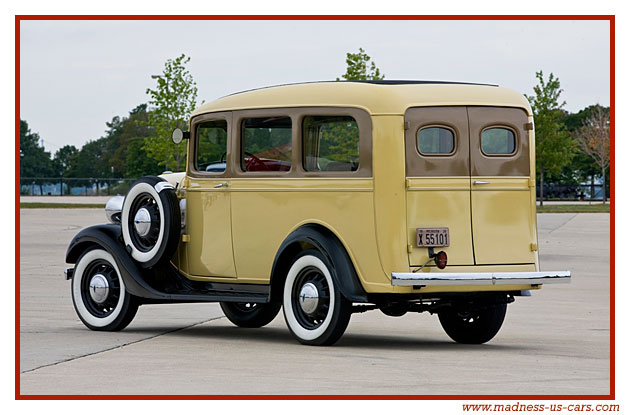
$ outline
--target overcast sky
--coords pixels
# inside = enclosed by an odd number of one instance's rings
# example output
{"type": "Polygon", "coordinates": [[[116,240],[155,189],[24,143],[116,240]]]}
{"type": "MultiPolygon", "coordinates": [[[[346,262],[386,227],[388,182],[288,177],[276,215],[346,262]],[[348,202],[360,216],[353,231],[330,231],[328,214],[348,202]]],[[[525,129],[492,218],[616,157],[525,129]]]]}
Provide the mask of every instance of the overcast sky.
{"type": "Polygon", "coordinates": [[[21,25],[20,64],[20,115],[44,140],[46,149],[54,153],[61,145],[72,144],[80,148],[86,141],[101,138],[106,128],[105,123],[115,116],[126,116],[132,108],[149,100],[144,90],[156,84],[149,75],[161,73],[165,60],[184,53],[192,58],[188,66],[198,85],[199,99],[207,102],[237,91],[277,84],[319,80],[333,80],[345,72],[345,53],[363,47],[388,79],[444,80],[493,83],[531,95],[536,71],[552,72],[560,79],[567,110],[575,112],[591,104],[609,105],[609,22],[603,21],[251,21],[23,21],[21,25]]]}

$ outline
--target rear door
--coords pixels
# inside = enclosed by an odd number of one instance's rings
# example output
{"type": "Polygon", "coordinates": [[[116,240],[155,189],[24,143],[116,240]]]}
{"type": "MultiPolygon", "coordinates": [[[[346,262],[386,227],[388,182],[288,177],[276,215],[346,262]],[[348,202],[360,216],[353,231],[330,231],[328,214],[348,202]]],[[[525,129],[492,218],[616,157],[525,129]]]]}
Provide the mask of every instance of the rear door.
{"type": "Polygon", "coordinates": [[[526,113],[523,109],[492,107],[468,107],[470,146],[472,231],[475,263],[481,265],[500,264],[535,263],[535,255],[532,244],[536,241],[533,231],[535,227],[535,214],[532,199],[534,187],[530,187],[529,121],[526,113]]]}
{"type": "Polygon", "coordinates": [[[447,251],[449,265],[474,265],[472,245],[470,202],[470,166],[468,118],[466,107],[427,107],[425,108],[411,108],[406,111],[405,118],[406,127],[405,136],[406,166],[408,251],[410,266],[420,266],[429,260],[428,249],[424,247],[418,247],[416,231],[419,228],[449,228],[449,246],[435,249],[447,251]]]}

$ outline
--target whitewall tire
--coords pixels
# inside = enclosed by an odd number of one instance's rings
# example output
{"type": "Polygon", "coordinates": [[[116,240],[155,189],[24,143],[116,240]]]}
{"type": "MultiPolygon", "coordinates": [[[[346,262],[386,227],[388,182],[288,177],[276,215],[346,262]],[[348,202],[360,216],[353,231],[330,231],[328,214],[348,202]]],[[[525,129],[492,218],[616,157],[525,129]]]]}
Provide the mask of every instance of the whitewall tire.
{"type": "Polygon", "coordinates": [[[138,304],[136,299],[127,292],[117,264],[112,255],[103,249],[96,248],[84,252],[77,262],[74,270],[71,287],[73,304],[78,316],[85,325],[92,330],[115,331],[123,329],[131,322],[137,312],[138,304]]]}
{"type": "Polygon", "coordinates": [[[343,334],[348,325],[353,305],[343,297],[332,275],[334,270],[328,259],[317,250],[306,250],[296,256],[286,276],[283,293],[283,310],[287,326],[296,339],[303,344],[316,345],[330,345],[336,342],[343,334]]]}
{"type": "Polygon", "coordinates": [[[159,263],[170,260],[177,247],[181,230],[181,217],[179,205],[175,192],[171,185],[158,177],[148,176],[140,179],[133,184],[125,198],[121,214],[121,223],[123,239],[126,247],[133,259],[146,268],[152,267],[159,263]]]}

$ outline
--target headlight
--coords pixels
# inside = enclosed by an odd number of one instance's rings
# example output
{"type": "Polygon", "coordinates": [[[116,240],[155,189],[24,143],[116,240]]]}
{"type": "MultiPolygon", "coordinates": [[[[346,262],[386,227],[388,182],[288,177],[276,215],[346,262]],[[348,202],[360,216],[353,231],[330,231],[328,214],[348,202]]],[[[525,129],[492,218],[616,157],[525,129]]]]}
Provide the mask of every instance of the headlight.
{"type": "Polygon", "coordinates": [[[110,198],[106,204],[105,209],[106,215],[108,220],[112,223],[121,223],[121,213],[123,205],[124,200],[124,196],[118,195],[110,198]]]}

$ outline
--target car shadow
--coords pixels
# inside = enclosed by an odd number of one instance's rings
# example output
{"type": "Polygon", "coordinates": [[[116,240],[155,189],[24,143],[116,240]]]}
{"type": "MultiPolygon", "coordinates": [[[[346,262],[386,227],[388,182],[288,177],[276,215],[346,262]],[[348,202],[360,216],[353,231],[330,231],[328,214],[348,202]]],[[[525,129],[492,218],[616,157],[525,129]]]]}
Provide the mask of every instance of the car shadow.
{"type": "MultiPolygon", "coordinates": [[[[456,343],[447,338],[440,340],[426,339],[408,336],[391,336],[368,334],[361,334],[348,332],[332,347],[336,348],[359,349],[404,350],[414,349],[419,350],[452,352],[469,351],[512,350],[516,351],[533,350],[531,345],[512,345],[500,344],[500,340],[481,345],[468,345],[456,343]]],[[[213,339],[261,342],[279,344],[300,345],[297,341],[285,327],[242,328],[231,326],[220,326],[204,325],[163,333],[182,338],[213,339]]],[[[140,328],[125,330],[131,332],[155,332],[158,328],[140,328]]]]}

